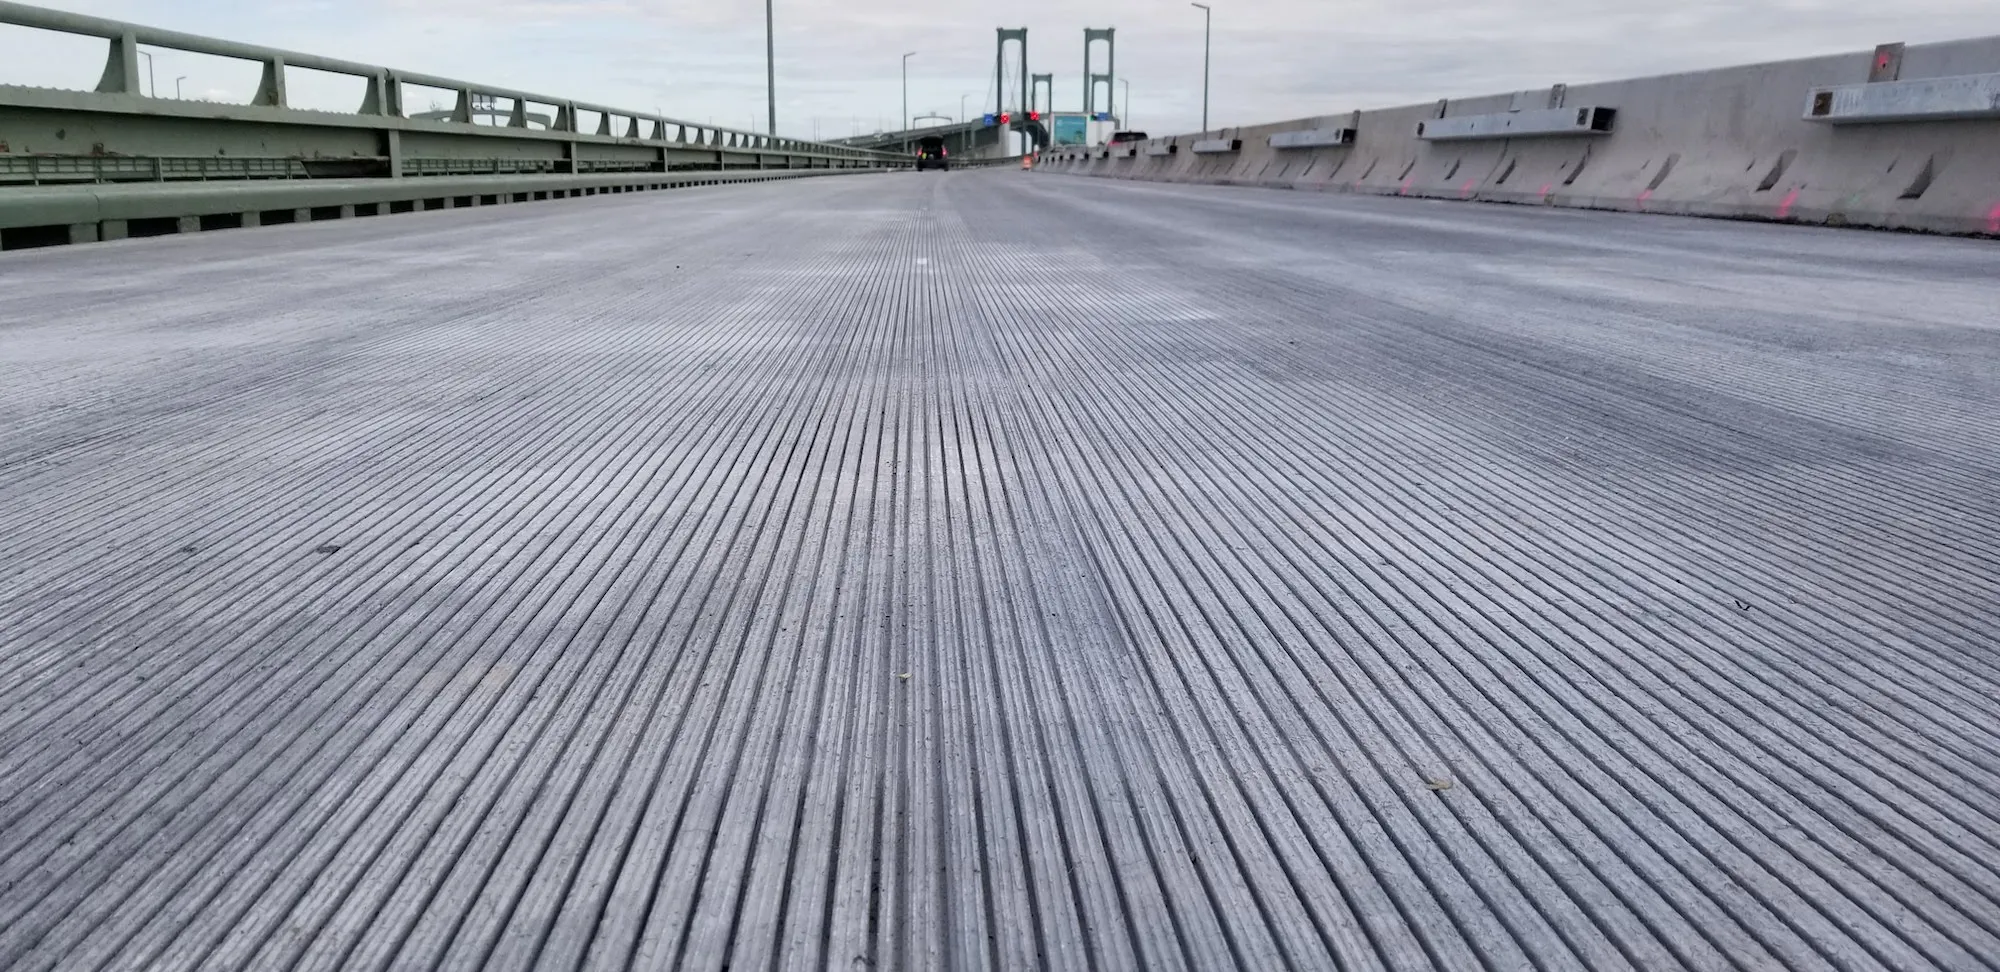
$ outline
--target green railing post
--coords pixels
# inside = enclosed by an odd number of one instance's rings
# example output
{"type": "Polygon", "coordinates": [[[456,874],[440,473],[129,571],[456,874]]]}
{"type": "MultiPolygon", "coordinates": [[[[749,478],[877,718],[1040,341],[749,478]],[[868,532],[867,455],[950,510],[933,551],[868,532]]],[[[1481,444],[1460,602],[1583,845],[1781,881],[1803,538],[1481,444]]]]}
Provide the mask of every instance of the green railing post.
{"type": "Polygon", "coordinates": [[[110,39],[107,63],[96,90],[100,92],[125,94],[137,96],[142,94],[138,65],[138,42],[134,33],[128,31],[121,36],[110,39]]]}
{"type": "Polygon", "coordinates": [[[283,108],[288,107],[285,72],[285,62],[283,58],[274,56],[264,61],[262,76],[257,94],[252,103],[256,105],[283,108]]]}

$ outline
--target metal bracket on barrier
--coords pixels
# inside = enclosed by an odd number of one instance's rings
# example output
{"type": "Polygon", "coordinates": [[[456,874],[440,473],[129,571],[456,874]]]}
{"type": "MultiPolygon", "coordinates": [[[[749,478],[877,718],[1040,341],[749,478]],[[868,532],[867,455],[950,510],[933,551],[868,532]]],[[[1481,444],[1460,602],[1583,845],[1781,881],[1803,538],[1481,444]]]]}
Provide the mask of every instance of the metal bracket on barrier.
{"type": "Polygon", "coordinates": [[[1330,128],[1303,130],[1277,133],[1269,137],[1269,146],[1274,149],[1291,149],[1353,146],[1358,136],[1355,128],[1330,128]]]}
{"type": "Polygon", "coordinates": [[[1418,123],[1417,138],[1432,141],[1466,140],[1544,136],[1603,135],[1611,133],[1616,112],[1615,108],[1592,106],[1574,107],[1451,117],[1418,123]]]}
{"type": "Polygon", "coordinates": [[[1868,82],[1873,83],[1892,82],[1900,80],[1900,72],[1905,50],[1905,44],[1898,42],[1878,46],[1872,60],[1868,82]]]}
{"type": "Polygon", "coordinates": [[[1834,124],[1846,124],[2000,118],[2000,73],[1940,78],[1878,82],[1813,88],[1810,94],[1804,118],[1834,124]]]}
{"type": "MultiPolygon", "coordinates": [[[[1559,83],[1545,89],[1532,89],[1516,92],[1510,98],[1509,112],[1532,110],[1562,108],[1566,106],[1567,85],[1559,83]]],[[[1442,112],[1433,116],[1439,118],[1446,117],[1442,112]]]]}
{"type": "Polygon", "coordinates": [[[1145,148],[1145,154],[1150,157],[1155,156],[1168,156],[1177,154],[1178,145],[1170,143],[1148,143],[1145,148]]]}
{"type": "Polygon", "coordinates": [[[1233,153],[1239,151],[1241,147],[1241,139],[1212,139],[1196,141],[1192,147],[1192,151],[1197,154],[1220,154],[1233,153]]]}

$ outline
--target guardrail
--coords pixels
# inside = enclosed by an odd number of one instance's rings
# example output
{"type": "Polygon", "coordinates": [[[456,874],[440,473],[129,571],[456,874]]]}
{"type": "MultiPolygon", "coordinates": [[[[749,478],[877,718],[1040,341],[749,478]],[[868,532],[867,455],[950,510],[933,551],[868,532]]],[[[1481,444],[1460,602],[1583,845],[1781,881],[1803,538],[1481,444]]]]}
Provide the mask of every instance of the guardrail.
{"type": "Polygon", "coordinates": [[[97,214],[99,223],[138,219],[184,219],[230,216],[207,208],[235,198],[217,191],[217,183],[258,183],[263,211],[342,212],[344,207],[389,211],[413,200],[553,198],[635,188],[901,168],[912,163],[907,155],[698,124],[667,116],[52,10],[0,0],[0,23],[104,39],[108,47],[102,77],[90,92],[0,84],[0,246],[30,245],[60,237],[79,240],[124,236],[132,227],[52,223],[97,214]],[[262,67],[261,83],[247,105],[147,96],[140,82],[140,45],[252,62],[262,67]],[[366,91],[352,112],[299,109],[289,105],[287,75],[300,70],[359,78],[366,91]],[[446,112],[404,112],[406,86],[452,93],[455,104],[446,112]],[[458,183],[421,188],[401,184],[441,179],[458,183]],[[483,192],[479,179],[507,180],[483,192]],[[64,190],[89,196],[63,199],[64,190]]]}

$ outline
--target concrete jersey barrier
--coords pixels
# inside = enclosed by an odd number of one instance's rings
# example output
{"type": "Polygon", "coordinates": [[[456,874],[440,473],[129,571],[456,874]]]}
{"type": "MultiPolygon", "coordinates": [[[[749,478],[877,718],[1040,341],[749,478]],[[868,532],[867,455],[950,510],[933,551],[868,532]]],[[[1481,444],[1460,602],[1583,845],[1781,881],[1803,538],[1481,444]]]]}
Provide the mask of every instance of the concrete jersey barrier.
{"type": "Polygon", "coordinates": [[[1239,142],[1240,151],[1119,156],[1073,151],[1047,160],[1044,169],[1123,178],[1358,192],[2000,236],[2000,103],[1981,94],[2000,90],[2000,36],[1644,78],[1459,99],[1175,136],[1160,143],[1198,145],[1239,142]]]}

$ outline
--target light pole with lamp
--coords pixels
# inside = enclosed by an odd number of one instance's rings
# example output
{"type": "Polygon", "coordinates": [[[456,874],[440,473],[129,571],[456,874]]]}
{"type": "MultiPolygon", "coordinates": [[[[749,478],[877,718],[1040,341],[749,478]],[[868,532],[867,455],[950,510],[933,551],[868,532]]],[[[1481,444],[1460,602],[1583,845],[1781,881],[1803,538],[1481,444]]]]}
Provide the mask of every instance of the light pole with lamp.
{"type": "Polygon", "coordinates": [[[958,121],[962,124],[966,121],[966,111],[965,104],[969,96],[969,92],[961,95],[961,109],[958,121]]]}
{"type": "Polygon", "coordinates": [[[910,128],[910,122],[908,109],[907,86],[907,63],[909,58],[917,53],[913,51],[902,54],[902,121],[905,132],[910,128]]]}
{"type": "Polygon", "coordinates": [[[1195,2],[1190,5],[1204,10],[1204,68],[1202,129],[1205,134],[1208,130],[1209,108],[1209,84],[1210,42],[1212,22],[1212,8],[1207,4],[1195,2]]]}
{"type": "Polygon", "coordinates": [[[1121,128],[1128,129],[1132,128],[1129,121],[1130,99],[1130,85],[1128,79],[1120,79],[1120,83],[1124,88],[1124,114],[1113,113],[1121,128]]]}
{"type": "Polygon", "coordinates": [[[182,92],[181,82],[185,80],[186,76],[180,76],[176,78],[176,99],[180,101],[183,97],[182,92]]]}
{"type": "Polygon", "coordinates": [[[139,56],[145,57],[147,61],[149,88],[149,97],[157,97],[157,89],[156,82],[153,77],[154,69],[154,63],[153,56],[150,52],[142,51],[138,51],[139,56]]]}

